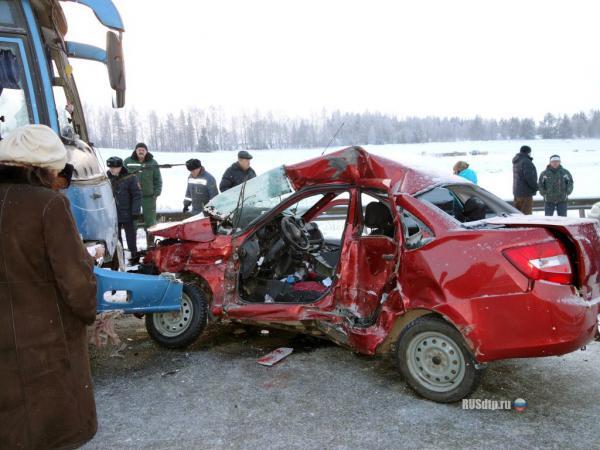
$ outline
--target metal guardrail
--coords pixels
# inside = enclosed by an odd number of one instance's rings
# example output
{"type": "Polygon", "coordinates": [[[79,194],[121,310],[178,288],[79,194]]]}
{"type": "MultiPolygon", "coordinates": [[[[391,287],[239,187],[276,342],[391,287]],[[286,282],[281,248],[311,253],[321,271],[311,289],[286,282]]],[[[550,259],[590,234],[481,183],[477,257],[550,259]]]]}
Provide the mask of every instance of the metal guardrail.
{"type": "MultiPolygon", "coordinates": [[[[570,199],[567,202],[567,206],[568,210],[578,210],[580,218],[586,218],[585,211],[591,209],[594,204],[600,202],[600,198],[592,197],[588,198],[584,198],[570,199]]],[[[544,211],[544,200],[534,200],[533,205],[533,211],[544,211]]],[[[506,201],[513,206],[514,201],[506,201]]]]}
{"type": "MultiPolygon", "coordinates": [[[[590,209],[595,203],[600,202],[600,198],[585,198],[569,199],[567,203],[568,210],[577,210],[579,213],[579,217],[583,218],[586,217],[585,211],[590,209]]],[[[157,220],[162,223],[180,221],[190,217],[191,215],[176,211],[163,211],[157,213],[157,220]]],[[[344,220],[346,216],[339,207],[335,207],[326,213],[321,215],[317,220],[325,221],[338,220],[344,220]]],[[[544,200],[534,200],[533,205],[533,211],[544,211],[544,200]]],[[[513,201],[509,199],[508,203],[513,205],[513,201]]]]}

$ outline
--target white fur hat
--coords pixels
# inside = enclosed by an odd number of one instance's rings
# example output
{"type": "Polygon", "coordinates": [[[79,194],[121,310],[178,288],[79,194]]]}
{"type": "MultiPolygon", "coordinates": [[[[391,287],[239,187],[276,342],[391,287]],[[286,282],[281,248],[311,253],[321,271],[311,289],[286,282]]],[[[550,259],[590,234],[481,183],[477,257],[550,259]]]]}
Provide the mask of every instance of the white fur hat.
{"type": "Polygon", "coordinates": [[[14,130],[0,142],[0,164],[34,166],[49,169],[62,170],[67,162],[67,152],[62,142],[56,133],[50,128],[44,125],[27,125],[14,130]]]}
{"type": "Polygon", "coordinates": [[[600,202],[598,202],[593,205],[589,214],[588,213],[588,218],[597,219],[595,220],[600,220],[600,202]]]}

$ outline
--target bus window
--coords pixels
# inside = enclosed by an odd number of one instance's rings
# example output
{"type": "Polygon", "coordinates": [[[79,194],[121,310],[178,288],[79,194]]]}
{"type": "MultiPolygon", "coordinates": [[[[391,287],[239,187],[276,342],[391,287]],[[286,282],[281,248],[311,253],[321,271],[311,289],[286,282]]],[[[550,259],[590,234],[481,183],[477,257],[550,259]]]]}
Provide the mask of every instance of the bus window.
{"type": "Polygon", "coordinates": [[[73,106],[67,100],[63,86],[53,86],[53,91],[56,105],[60,131],[61,136],[72,141],[76,137],[72,119],[73,106]]]}
{"type": "Polygon", "coordinates": [[[31,111],[28,100],[26,78],[18,46],[14,43],[10,42],[4,42],[0,36],[0,122],[3,116],[3,123],[0,123],[0,132],[4,135],[16,128],[33,122],[31,111]]]}
{"type": "Polygon", "coordinates": [[[25,25],[25,21],[18,5],[14,0],[0,0],[0,26],[17,30],[18,31],[25,31],[26,27],[25,25]]]}

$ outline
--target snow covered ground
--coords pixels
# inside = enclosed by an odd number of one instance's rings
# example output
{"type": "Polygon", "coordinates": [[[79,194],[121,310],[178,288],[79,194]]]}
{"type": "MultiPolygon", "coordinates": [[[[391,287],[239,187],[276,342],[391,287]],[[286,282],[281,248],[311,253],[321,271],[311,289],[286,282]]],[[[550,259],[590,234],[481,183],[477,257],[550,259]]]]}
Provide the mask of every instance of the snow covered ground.
{"type": "MultiPolygon", "coordinates": [[[[539,173],[544,169],[550,156],[556,153],[561,156],[564,167],[571,171],[576,185],[571,198],[584,197],[600,197],[600,172],[600,139],[583,139],[578,140],[491,141],[478,141],[439,143],[389,145],[370,145],[364,146],[368,151],[403,163],[436,171],[450,173],[455,162],[461,159],[469,162],[478,175],[480,185],[504,199],[512,199],[512,158],[525,143],[533,148],[532,154],[539,173]],[[467,156],[439,156],[449,152],[467,152],[467,156]],[[488,152],[484,155],[470,155],[471,151],[488,152]]],[[[223,151],[210,153],[153,153],[159,164],[182,163],[193,157],[200,159],[208,171],[216,178],[218,184],[226,168],[236,161],[236,151],[223,151]]],[[[168,169],[162,169],[163,183],[163,194],[158,198],[158,211],[182,210],[188,172],[184,166],[168,169]]],[[[253,156],[252,165],[259,174],[278,165],[294,163],[321,155],[323,149],[264,150],[252,151],[253,156]]],[[[125,158],[131,154],[132,150],[99,149],[103,160],[113,155],[125,158]]],[[[329,148],[328,153],[340,148],[329,148]]]]}

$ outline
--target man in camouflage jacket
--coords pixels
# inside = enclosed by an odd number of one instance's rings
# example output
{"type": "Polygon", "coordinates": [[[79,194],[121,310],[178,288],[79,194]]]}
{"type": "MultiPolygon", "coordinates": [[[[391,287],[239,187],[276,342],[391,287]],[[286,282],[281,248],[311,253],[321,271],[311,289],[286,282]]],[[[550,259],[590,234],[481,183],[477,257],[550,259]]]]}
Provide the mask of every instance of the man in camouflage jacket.
{"type": "Polygon", "coordinates": [[[552,155],[548,166],[541,174],[538,182],[540,194],[544,197],[545,203],[545,216],[552,216],[556,209],[558,216],[567,216],[567,198],[572,193],[574,184],[573,179],[569,171],[562,166],[559,155],[552,155]]]}

